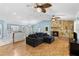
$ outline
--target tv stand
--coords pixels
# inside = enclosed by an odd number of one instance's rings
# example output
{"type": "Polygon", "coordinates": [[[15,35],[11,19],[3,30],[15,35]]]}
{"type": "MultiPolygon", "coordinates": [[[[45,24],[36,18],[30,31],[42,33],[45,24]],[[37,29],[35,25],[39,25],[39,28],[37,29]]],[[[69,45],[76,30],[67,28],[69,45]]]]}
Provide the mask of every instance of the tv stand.
{"type": "Polygon", "coordinates": [[[70,42],[70,56],[79,56],[79,44],[75,42],[70,42]]]}

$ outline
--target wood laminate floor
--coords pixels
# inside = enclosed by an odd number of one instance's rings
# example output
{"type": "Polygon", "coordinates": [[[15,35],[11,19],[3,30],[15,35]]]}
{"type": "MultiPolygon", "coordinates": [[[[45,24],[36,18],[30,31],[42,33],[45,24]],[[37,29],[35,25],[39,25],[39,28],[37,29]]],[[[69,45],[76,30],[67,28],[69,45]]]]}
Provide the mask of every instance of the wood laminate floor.
{"type": "Polygon", "coordinates": [[[25,45],[25,41],[14,43],[16,44],[10,44],[3,46],[0,47],[0,55],[3,56],[68,56],[69,54],[69,46],[68,39],[66,38],[60,38],[58,39],[57,39],[53,42],[51,44],[43,43],[36,47],[35,48],[30,46],[26,44],[25,45]]]}

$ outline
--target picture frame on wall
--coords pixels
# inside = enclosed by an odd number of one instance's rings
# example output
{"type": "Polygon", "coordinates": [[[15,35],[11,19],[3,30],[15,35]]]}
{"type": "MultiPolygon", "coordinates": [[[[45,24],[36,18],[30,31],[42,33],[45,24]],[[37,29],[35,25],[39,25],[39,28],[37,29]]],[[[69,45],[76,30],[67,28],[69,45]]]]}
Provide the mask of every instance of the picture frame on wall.
{"type": "Polygon", "coordinates": [[[1,22],[0,25],[0,40],[2,38],[3,28],[1,22]]]}
{"type": "Polygon", "coordinates": [[[45,31],[48,31],[48,27],[45,27],[45,31]]]}

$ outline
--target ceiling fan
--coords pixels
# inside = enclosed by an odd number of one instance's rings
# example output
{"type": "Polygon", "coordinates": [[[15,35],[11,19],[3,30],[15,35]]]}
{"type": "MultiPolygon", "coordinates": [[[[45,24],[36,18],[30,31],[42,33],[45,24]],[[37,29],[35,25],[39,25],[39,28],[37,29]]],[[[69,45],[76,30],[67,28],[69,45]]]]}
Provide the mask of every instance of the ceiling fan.
{"type": "Polygon", "coordinates": [[[57,21],[55,20],[60,19],[60,17],[53,15],[52,17],[52,21],[57,21]]]}
{"type": "Polygon", "coordinates": [[[39,3],[41,4],[37,3],[35,4],[37,5],[33,8],[38,8],[42,11],[40,12],[46,13],[46,9],[52,6],[50,3],[39,3]]]}

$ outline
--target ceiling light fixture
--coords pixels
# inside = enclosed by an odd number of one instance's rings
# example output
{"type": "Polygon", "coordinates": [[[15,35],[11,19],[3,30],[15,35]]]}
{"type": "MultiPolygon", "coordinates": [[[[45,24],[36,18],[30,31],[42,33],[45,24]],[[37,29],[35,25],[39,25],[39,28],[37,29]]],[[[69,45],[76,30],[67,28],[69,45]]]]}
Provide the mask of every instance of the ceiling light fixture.
{"type": "Polygon", "coordinates": [[[47,8],[51,7],[52,5],[49,3],[36,3],[36,6],[33,8],[36,8],[38,12],[38,8],[39,8],[41,12],[46,13],[47,12],[47,8]]]}
{"type": "Polygon", "coordinates": [[[55,20],[60,19],[60,17],[56,17],[54,14],[52,17],[52,21],[57,21],[55,20]]]}

